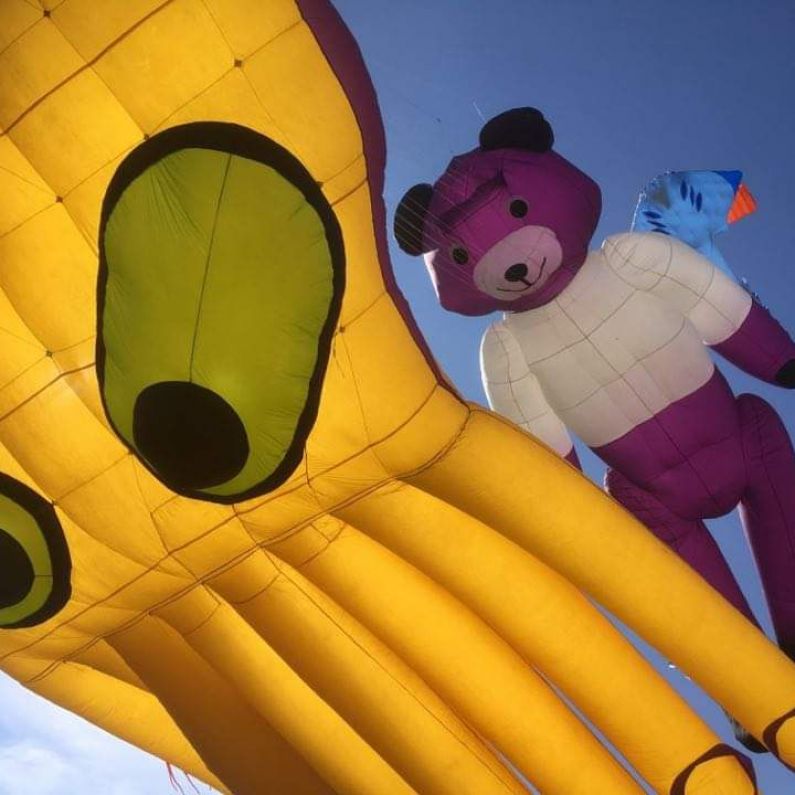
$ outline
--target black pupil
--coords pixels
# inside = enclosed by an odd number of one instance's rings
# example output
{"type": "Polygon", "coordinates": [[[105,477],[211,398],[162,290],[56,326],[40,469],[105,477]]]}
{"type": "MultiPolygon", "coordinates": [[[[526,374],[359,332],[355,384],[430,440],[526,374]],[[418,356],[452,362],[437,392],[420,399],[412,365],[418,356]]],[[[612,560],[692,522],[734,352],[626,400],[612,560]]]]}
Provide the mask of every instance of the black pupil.
{"type": "Polygon", "coordinates": [[[0,528],[0,608],[10,607],[19,603],[27,596],[34,583],[34,571],[30,560],[24,548],[15,537],[0,528]]]}
{"type": "Polygon", "coordinates": [[[512,216],[519,218],[523,217],[527,214],[528,208],[528,203],[521,199],[515,199],[510,202],[509,210],[512,216]]]}
{"type": "Polygon", "coordinates": [[[454,260],[458,264],[465,264],[468,260],[468,254],[465,248],[459,247],[455,247],[452,251],[452,256],[454,260]]]}

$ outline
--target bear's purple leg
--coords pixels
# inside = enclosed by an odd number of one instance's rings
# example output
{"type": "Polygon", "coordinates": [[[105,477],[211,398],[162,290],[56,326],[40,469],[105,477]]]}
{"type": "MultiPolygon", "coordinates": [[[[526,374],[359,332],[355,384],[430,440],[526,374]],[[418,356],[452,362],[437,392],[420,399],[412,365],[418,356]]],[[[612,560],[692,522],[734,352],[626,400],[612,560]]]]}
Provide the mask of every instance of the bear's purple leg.
{"type": "Polygon", "coordinates": [[[738,584],[717,544],[701,520],[685,519],[675,514],[654,496],[632,482],[617,470],[608,469],[604,483],[609,494],[615,498],[659,538],[673,549],[733,605],[758,627],[757,622],[738,584]]]}
{"type": "Polygon", "coordinates": [[[754,395],[742,394],[737,399],[741,417],[744,451],[748,476],[748,484],[741,501],[740,512],[755,557],[779,644],[793,658],[795,654],[795,455],[788,433],[774,409],[762,399],[754,395]]]}

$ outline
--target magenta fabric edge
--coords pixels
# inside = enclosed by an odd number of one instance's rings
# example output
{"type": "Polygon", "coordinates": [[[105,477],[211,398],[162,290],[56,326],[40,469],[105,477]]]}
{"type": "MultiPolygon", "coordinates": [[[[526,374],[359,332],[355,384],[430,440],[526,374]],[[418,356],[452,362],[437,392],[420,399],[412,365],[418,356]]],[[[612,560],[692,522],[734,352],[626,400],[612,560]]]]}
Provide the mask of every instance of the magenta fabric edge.
{"type": "Polygon", "coordinates": [[[573,445],[571,449],[566,455],[562,457],[573,466],[581,471],[582,467],[575,447],[573,445]]]}
{"type": "Polygon", "coordinates": [[[388,293],[439,383],[457,399],[461,398],[454,386],[449,382],[436,361],[413,316],[407,301],[398,287],[391,264],[386,236],[387,224],[386,209],[383,195],[386,158],[385,136],[376,93],[357,42],[334,6],[327,0],[296,0],[297,7],[328,61],[349,100],[361,132],[373,213],[374,233],[380,270],[388,293]]]}

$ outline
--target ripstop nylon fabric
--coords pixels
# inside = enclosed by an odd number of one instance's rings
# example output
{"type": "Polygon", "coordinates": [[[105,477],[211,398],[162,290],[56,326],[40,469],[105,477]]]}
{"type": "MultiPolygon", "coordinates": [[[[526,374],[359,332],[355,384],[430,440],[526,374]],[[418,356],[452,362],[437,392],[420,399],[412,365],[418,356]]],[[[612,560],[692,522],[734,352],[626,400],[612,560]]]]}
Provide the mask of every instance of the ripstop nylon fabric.
{"type": "MultiPolygon", "coordinates": [[[[375,100],[354,42],[325,1],[257,0],[137,0],[98,7],[88,0],[36,3],[1,0],[0,16],[0,469],[53,502],[71,555],[71,597],[59,613],[32,628],[0,630],[0,666],[27,686],[219,788],[233,793],[520,793],[523,786],[495,752],[497,748],[546,793],[638,793],[638,785],[546,683],[540,670],[576,701],[660,793],[719,740],[654,673],[576,588],[583,587],[684,666],[757,734],[791,707],[795,670],[781,654],[612,501],[525,433],[462,400],[443,382],[403,308],[386,261],[382,198],[383,144],[375,100]],[[209,121],[237,124],[281,145],[312,174],[342,231],[346,285],[319,389],[316,419],[285,482],[242,501],[226,505],[168,489],[114,433],[102,406],[96,367],[98,244],[102,203],[117,166],[135,149],[180,124],[209,121]],[[744,678],[751,669],[767,673],[749,693],[744,678]],[[661,609],[659,595],[677,585],[678,596],[661,609]]],[[[687,793],[749,795],[755,788],[735,756],[698,765],[687,780],[687,793]]],[[[131,345],[122,375],[132,379],[146,357],[188,342],[170,333],[150,338],[137,353],[133,320],[120,314],[111,328],[118,349],[131,345]]],[[[218,292],[218,311],[229,312],[228,330],[257,364],[281,352],[267,348],[268,311],[258,312],[250,336],[218,292]]],[[[124,255],[144,248],[152,217],[119,216],[112,242],[124,255]]],[[[257,171],[257,183],[279,206],[294,201],[289,187],[257,171]]],[[[168,312],[196,306],[195,293],[162,283],[168,312]]],[[[268,375],[254,369],[246,382],[256,421],[268,375]]],[[[795,730],[786,722],[777,735],[781,757],[795,761],[795,730]]],[[[135,290],[157,277],[144,250],[136,260],[135,290]]],[[[288,287],[279,300],[292,307],[305,293],[288,287]]],[[[187,269],[196,263],[182,248],[174,254],[187,269]]],[[[274,300],[266,289],[241,301],[274,300]]],[[[165,223],[159,244],[175,240],[165,223]]],[[[306,314],[325,300],[315,292],[306,314]]]]}

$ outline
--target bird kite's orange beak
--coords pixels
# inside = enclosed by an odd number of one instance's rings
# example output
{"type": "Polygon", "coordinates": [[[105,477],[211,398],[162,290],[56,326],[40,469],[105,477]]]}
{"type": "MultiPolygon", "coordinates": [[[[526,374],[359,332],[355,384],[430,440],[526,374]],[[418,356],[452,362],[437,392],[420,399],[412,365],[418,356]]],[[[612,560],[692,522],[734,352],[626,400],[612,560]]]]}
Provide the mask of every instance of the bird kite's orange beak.
{"type": "Polygon", "coordinates": [[[757,210],[757,203],[753,196],[744,184],[740,184],[737,190],[732,204],[729,209],[727,216],[727,223],[731,224],[752,213],[757,210]]]}

